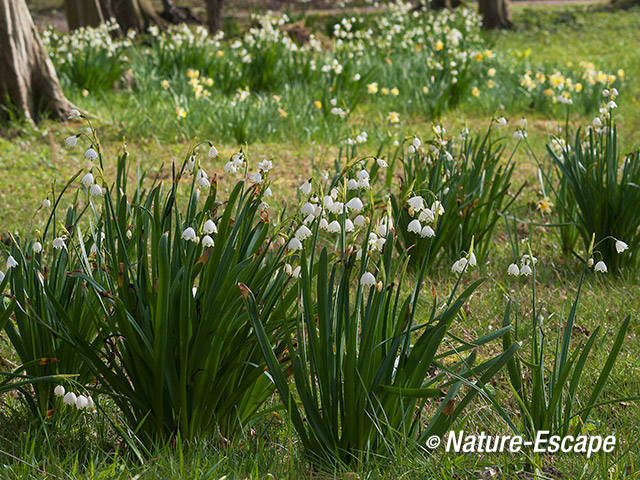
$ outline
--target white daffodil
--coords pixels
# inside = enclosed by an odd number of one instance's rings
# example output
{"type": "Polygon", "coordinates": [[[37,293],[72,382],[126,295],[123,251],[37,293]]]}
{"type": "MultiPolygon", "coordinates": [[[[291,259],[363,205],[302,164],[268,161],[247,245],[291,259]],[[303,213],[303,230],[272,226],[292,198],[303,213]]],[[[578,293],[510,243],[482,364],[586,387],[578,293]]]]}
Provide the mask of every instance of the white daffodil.
{"type": "Polygon", "coordinates": [[[292,237],[287,246],[288,250],[293,251],[294,251],[298,250],[302,248],[302,244],[301,242],[298,238],[294,237],[292,237]]]}
{"type": "Polygon", "coordinates": [[[209,219],[204,223],[203,228],[203,233],[208,234],[213,234],[218,233],[217,227],[213,220],[209,219]]]}
{"type": "Polygon", "coordinates": [[[77,399],[76,395],[72,392],[69,392],[64,395],[63,399],[63,403],[66,405],[75,405],[77,399]]]}
{"type": "Polygon", "coordinates": [[[599,261],[595,264],[594,269],[594,271],[597,272],[603,273],[607,273],[608,270],[606,265],[603,261],[599,261]]]}
{"type": "Polygon", "coordinates": [[[520,274],[520,270],[517,264],[515,263],[513,263],[509,265],[507,272],[508,274],[513,276],[517,276],[520,274]]]}
{"type": "Polygon", "coordinates": [[[41,243],[37,241],[33,244],[32,251],[36,254],[37,254],[41,253],[43,248],[41,243]]]}
{"type": "Polygon", "coordinates": [[[78,138],[76,135],[74,135],[66,138],[64,142],[67,147],[72,148],[76,145],[78,138]]]}
{"type": "Polygon", "coordinates": [[[65,390],[64,386],[60,385],[57,385],[54,389],[54,395],[57,396],[64,396],[65,394],[65,390]]]}
{"type": "Polygon", "coordinates": [[[65,242],[64,238],[60,237],[53,239],[52,245],[54,249],[61,250],[66,248],[65,242]]]}
{"type": "Polygon", "coordinates": [[[181,236],[182,239],[188,241],[196,242],[197,238],[197,236],[195,230],[191,227],[187,227],[183,232],[181,236]]]}
{"type": "Polygon", "coordinates": [[[363,209],[364,205],[360,198],[356,197],[355,197],[351,199],[345,204],[346,208],[352,211],[359,212],[363,209]]]}
{"type": "Polygon", "coordinates": [[[85,158],[91,161],[92,161],[98,158],[98,154],[97,153],[93,148],[89,148],[85,153],[85,158]]]}
{"type": "Polygon", "coordinates": [[[86,189],[90,188],[90,186],[94,183],[94,179],[93,175],[90,172],[83,176],[81,180],[81,182],[86,189]]]}
{"type": "Polygon", "coordinates": [[[365,272],[361,277],[360,282],[362,286],[369,287],[373,286],[376,284],[376,280],[374,275],[373,274],[369,272],[365,272]]]}
{"type": "Polygon", "coordinates": [[[207,235],[205,235],[202,239],[201,243],[204,248],[209,248],[214,246],[214,241],[211,236],[207,235]]]}
{"type": "Polygon", "coordinates": [[[420,223],[417,219],[415,219],[410,222],[409,223],[407,227],[407,231],[411,233],[420,234],[422,227],[420,223]]]}
{"type": "Polygon", "coordinates": [[[14,257],[10,255],[7,259],[6,266],[7,270],[9,270],[18,266],[18,262],[14,259],[14,257]]]}
{"type": "Polygon", "coordinates": [[[617,253],[621,253],[628,249],[628,244],[620,240],[616,239],[615,246],[617,253]]]}

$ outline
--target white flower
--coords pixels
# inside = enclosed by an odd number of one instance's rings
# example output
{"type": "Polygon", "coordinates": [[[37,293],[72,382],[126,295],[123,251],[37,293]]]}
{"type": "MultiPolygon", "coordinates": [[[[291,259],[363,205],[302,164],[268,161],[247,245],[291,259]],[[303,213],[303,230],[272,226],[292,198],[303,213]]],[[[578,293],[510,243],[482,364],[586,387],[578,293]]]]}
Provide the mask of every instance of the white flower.
{"type": "Polygon", "coordinates": [[[372,286],[376,284],[376,280],[374,275],[373,274],[369,272],[365,272],[361,277],[360,282],[362,286],[372,286]]]}
{"type": "Polygon", "coordinates": [[[443,207],[441,202],[437,200],[435,201],[434,201],[431,207],[431,209],[434,213],[436,215],[443,215],[445,212],[444,207],[443,207]]]}
{"type": "Polygon", "coordinates": [[[594,271],[597,272],[606,273],[608,270],[606,265],[603,261],[599,261],[595,264],[594,269],[594,271]]]}
{"type": "Polygon", "coordinates": [[[501,117],[496,120],[496,125],[499,127],[505,126],[507,123],[507,121],[505,117],[501,117]]]}
{"type": "Polygon", "coordinates": [[[326,218],[322,218],[319,223],[319,228],[324,229],[322,230],[327,230],[329,225],[327,220],[326,218]]]}
{"type": "Polygon", "coordinates": [[[520,272],[518,265],[515,263],[513,263],[509,265],[507,272],[510,275],[517,276],[521,273],[520,272]]]}
{"type": "Polygon", "coordinates": [[[413,147],[417,149],[418,148],[421,146],[421,141],[418,137],[414,137],[414,138],[412,142],[413,147]]]}
{"type": "Polygon", "coordinates": [[[210,187],[210,183],[208,179],[205,177],[200,177],[197,181],[198,186],[203,189],[209,188],[210,187]]]}
{"type": "Polygon", "coordinates": [[[85,153],[85,158],[92,161],[98,158],[98,154],[97,153],[93,148],[89,148],[85,153]]]}
{"type": "Polygon", "coordinates": [[[224,168],[223,168],[226,173],[234,173],[236,172],[238,167],[235,165],[233,161],[230,161],[225,164],[224,168]]]}
{"type": "Polygon", "coordinates": [[[284,265],[284,270],[287,275],[291,275],[292,273],[292,266],[288,263],[284,265]]]}
{"type": "Polygon", "coordinates": [[[298,238],[294,237],[289,241],[287,248],[292,251],[294,251],[298,250],[302,248],[302,244],[300,240],[298,238]]]}
{"type": "Polygon", "coordinates": [[[261,171],[266,172],[270,171],[273,167],[273,162],[266,159],[258,163],[258,167],[261,171]]]}
{"type": "Polygon", "coordinates": [[[595,117],[592,122],[592,125],[597,128],[601,127],[602,126],[602,122],[600,118],[599,117],[595,117]]]}
{"type": "Polygon", "coordinates": [[[218,151],[215,146],[211,145],[209,150],[208,153],[208,157],[211,158],[216,158],[218,155],[218,151]]]}
{"type": "Polygon", "coordinates": [[[95,406],[94,402],[91,396],[88,396],[87,399],[88,405],[87,403],[87,408],[91,409],[89,410],[94,410],[95,406]]]}
{"type": "Polygon", "coordinates": [[[473,267],[477,265],[477,261],[476,257],[474,253],[471,253],[469,257],[469,262],[468,260],[469,266],[473,267]]]}
{"type": "Polygon", "coordinates": [[[311,192],[312,187],[311,182],[309,179],[308,181],[304,182],[299,188],[303,195],[308,196],[311,192]]]}
{"type": "Polygon", "coordinates": [[[62,237],[57,237],[59,238],[55,238],[52,243],[53,248],[56,249],[60,250],[66,248],[65,241],[62,237]]]}
{"type": "Polygon", "coordinates": [[[628,249],[628,244],[620,240],[617,240],[616,238],[615,246],[617,253],[621,253],[628,249]]]}
{"type": "Polygon", "coordinates": [[[347,182],[347,189],[350,190],[354,190],[359,188],[358,180],[354,179],[349,179],[347,182]]]}
{"type": "Polygon", "coordinates": [[[76,395],[72,392],[69,392],[64,395],[63,399],[63,403],[66,405],[75,405],[77,399],[76,395]]]}
{"type": "Polygon", "coordinates": [[[32,249],[35,254],[37,254],[41,253],[43,248],[41,243],[37,241],[33,244],[33,245],[32,249]]]}
{"type": "Polygon", "coordinates": [[[203,228],[203,233],[207,234],[218,233],[217,227],[213,220],[209,219],[204,223],[203,228]]]}
{"type": "Polygon", "coordinates": [[[303,204],[300,210],[301,214],[306,215],[311,215],[315,213],[315,207],[312,203],[308,202],[304,203],[306,204],[303,204]]]}
{"type": "Polygon", "coordinates": [[[416,218],[409,223],[407,227],[407,231],[411,233],[420,234],[422,228],[420,223],[416,218]]]}
{"type": "Polygon", "coordinates": [[[528,276],[532,274],[532,270],[530,266],[527,264],[526,264],[522,266],[520,270],[520,274],[523,276],[528,276]]]}
{"type": "Polygon", "coordinates": [[[51,207],[51,203],[49,199],[44,199],[42,203],[42,207],[45,208],[49,208],[51,207]]]}
{"type": "Polygon", "coordinates": [[[18,266],[18,264],[14,257],[10,255],[7,259],[7,263],[6,264],[7,270],[9,270],[13,268],[18,266]]]}
{"type": "Polygon", "coordinates": [[[300,278],[301,276],[301,266],[296,266],[291,273],[292,277],[295,278],[300,278]]]}
{"type": "Polygon", "coordinates": [[[66,138],[64,142],[67,147],[72,148],[76,145],[78,138],[78,137],[74,135],[66,138]]]}
{"type": "Polygon", "coordinates": [[[354,231],[355,227],[352,221],[351,220],[347,218],[346,220],[345,218],[345,231],[348,232],[352,232],[354,231]]]}
{"type": "Polygon", "coordinates": [[[382,168],[387,168],[388,166],[388,164],[384,159],[378,158],[377,157],[376,161],[379,167],[382,168]]]}
{"type": "Polygon", "coordinates": [[[513,138],[518,139],[524,139],[527,135],[525,130],[516,130],[513,134],[513,138]]]}
{"type": "Polygon", "coordinates": [[[203,247],[206,248],[213,247],[214,245],[214,240],[209,235],[205,235],[202,239],[202,241],[201,242],[203,247]]]}
{"type": "Polygon", "coordinates": [[[363,215],[359,215],[355,217],[353,221],[354,225],[358,227],[364,227],[366,224],[366,217],[363,216],[363,215]]]}
{"type": "Polygon", "coordinates": [[[295,234],[295,237],[302,241],[311,236],[312,235],[312,231],[306,226],[305,225],[301,225],[297,230],[295,234]]]}
{"type": "Polygon", "coordinates": [[[68,117],[68,119],[75,119],[80,117],[81,115],[81,113],[76,109],[72,109],[69,114],[68,117]]]}
{"type": "Polygon", "coordinates": [[[88,193],[92,196],[99,196],[103,195],[103,188],[96,184],[93,184],[90,189],[88,193]]]}
{"type": "Polygon", "coordinates": [[[262,183],[262,176],[260,172],[256,172],[251,174],[248,177],[251,182],[258,184],[262,183]]]}
{"type": "Polygon", "coordinates": [[[466,259],[461,259],[454,262],[454,263],[451,270],[455,273],[462,273],[464,270],[466,263],[461,261],[466,259]]]}
{"type": "Polygon", "coordinates": [[[54,389],[54,395],[57,396],[64,396],[65,394],[65,390],[64,386],[60,385],[57,385],[54,389]]]}
{"type": "Polygon", "coordinates": [[[79,395],[76,399],[75,405],[78,410],[82,410],[88,406],[88,400],[85,396],[81,395],[79,395]]]}
{"type": "Polygon", "coordinates": [[[346,208],[352,211],[359,212],[363,209],[363,202],[358,197],[354,197],[346,203],[346,208]]]}
{"type": "Polygon", "coordinates": [[[423,238],[428,237],[432,237],[435,235],[435,231],[429,226],[424,226],[421,231],[419,235],[423,238]]]}
{"type": "Polygon", "coordinates": [[[343,213],[344,209],[344,204],[341,202],[334,202],[329,206],[327,207],[331,213],[338,214],[339,214],[343,213]]]}
{"type": "Polygon", "coordinates": [[[612,109],[617,108],[617,105],[615,101],[611,100],[607,105],[607,108],[612,109]]]}
{"type": "Polygon", "coordinates": [[[409,206],[409,208],[413,211],[419,211],[423,209],[424,207],[424,199],[420,196],[416,196],[409,198],[407,202],[409,206]]]}
{"type": "Polygon", "coordinates": [[[267,188],[264,192],[264,196],[267,197],[271,197],[273,194],[271,189],[269,188],[271,187],[267,187],[267,188]]]}
{"type": "Polygon", "coordinates": [[[191,227],[187,227],[183,232],[181,237],[183,240],[195,242],[197,238],[195,230],[191,227]]]}
{"type": "Polygon", "coordinates": [[[328,232],[333,233],[340,233],[341,231],[341,227],[340,223],[336,220],[335,220],[330,223],[329,224],[327,228],[328,232]]]}
{"type": "Polygon", "coordinates": [[[5,276],[3,272],[1,270],[0,272],[0,283],[4,280],[5,276]]]}
{"type": "Polygon", "coordinates": [[[421,210],[419,217],[418,215],[418,220],[422,222],[432,223],[435,219],[435,217],[432,210],[428,208],[421,210]]]}
{"type": "Polygon", "coordinates": [[[87,188],[89,188],[94,182],[94,178],[92,174],[91,173],[87,173],[81,180],[81,183],[87,188]]]}

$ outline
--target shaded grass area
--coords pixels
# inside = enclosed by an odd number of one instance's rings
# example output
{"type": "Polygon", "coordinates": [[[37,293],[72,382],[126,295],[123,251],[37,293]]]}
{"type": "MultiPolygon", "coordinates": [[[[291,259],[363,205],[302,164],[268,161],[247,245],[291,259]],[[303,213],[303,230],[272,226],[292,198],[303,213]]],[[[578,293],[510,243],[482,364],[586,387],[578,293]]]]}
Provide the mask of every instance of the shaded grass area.
{"type": "MultiPolygon", "coordinates": [[[[108,420],[115,412],[107,410],[87,419],[70,418],[48,432],[37,421],[7,407],[0,415],[0,449],[21,460],[1,455],[0,478],[223,478],[381,478],[532,478],[523,471],[523,455],[461,455],[427,450],[417,445],[399,445],[393,458],[372,459],[352,467],[353,472],[317,472],[304,460],[286,418],[274,415],[228,447],[217,438],[192,444],[159,446],[151,454],[151,460],[142,465],[133,452],[113,430],[108,420]]],[[[581,60],[595,61],[602,69],[624,69],[628,75],[625,90],[621,92],[618,119],[626,150],[639,143],[640,58],[632,48],[640,43],[640,11],[616,12],[579,8],[516,8],[515,13],[519,31],[489,34],[497,50],[526,55],[533,61],[552,58],[560,65],[581,60]]],[[[5,129],[0,140],[0,196],[5,212],[0,223],[0,232],[19,230],[29,223],[55,178],[60,184],[86,165],[80,151],[61,148],[61,140],[75,130],[72,126],[46,122],[35,129],[15,124],[5,129]]],[[[603,398],[631,396],[640,391],[640,351],[638,319],[640,291],[636,275],[628,272],[618,279],[589,277],[584,287],[573,341],[582,344],[597,325],[604,329],[590,360],[584,386],[593,383],[610,347],[616,327],[628,313],[634,316],[628,337],[603,398]]],[[[592,457],[588,462],[580,455],[557,455],[538,459],[550,479],[560,471],[565,478],[637,478],[640,471],[640,452],[638,447],[640,406],[629,402],[598,407],[590,433],[617,434],[618,446],[612,455],[592,457]]],[[[506,279],[505,271],[511,260],[506,234],[499,227],[494,252],[485,264],[463,280],[467,285],[479,277],[486,277],[485,283],[476,291],[453,331],[467,340],[500,326],[508,295],[517,299],[522,325],[526,324],[531,300],[530,279],[506,279]]],[[[558,323],[564,321],[576,292],[579,262],[560,253],[556,232],[550,228],[521,228],[520,240],[530,239],[539,259],[538,296],[544,303],[544,332],[554,339],[558,323]]],[[[293,137],[291,142],[257,143],[248,146],[248,157],[253,164],[264,157],[274,159],[275,197],[282,199],[282,194],[308,177],[313,164],[328,169],[337,155],[336,147],[319,142],[299,143],[293,137]]],[[[187,153],[184,141],[161,142],[156,139],[127,138],[129,150],[142,166],[169,178],[171,162],[187,153]]],[[[530,211],[541,195],[534,164],[522,148],[517,156],[514,190],[523,183],[528,184],[517,205],[540,221],[546,219],[530,211]]],[[[508,427],[498,419],[487,402],[477,401],[457,426],[466,430],[508,435],[508,427]]],[[[452,133],[465,125],[475,130],[483,130],[492,114],[471,101],[446,114],[442,121],[452,133]]],[[[544,157],[544,141],[558,122],[548,115],[520,111],[502,113],[514,122],[522,116],[529,118],[529,140],[537,154],[544,157]]],[[[445,294],[455,280],[445,268],[429,276],[425,290],[445,294]]],[[[123,147],[117,126],[110,124],[101,133],[109,159],[123,147]]],[[[504,374],[492,382],[506,410],[515,417],[518,410],[507,390],[504,374]]],[[[429,132],[429,118],[408,118],[400,128],[408,134],[429,132]]],[[[97,108],[98,126],[102,115],[111,118],[126,117],[126,110],[111,111],[108,104],[97,108]]],[[[221,158],[229,157],[236,145],[221,145],[221,158]]],[[[13,358],[5,341],[0,341],[0,355],[13,358]]],[[[431,299],[426,294],[419,305],[423,312],[429,308],[431,299]]],[[[223,162],[207,165],[208,170],[221,173],[223,162]]],[[[591,119],[575,116],[576,123],[591,119]]],[[[368,111],[358,112],[363,119],[368,111]]]]}

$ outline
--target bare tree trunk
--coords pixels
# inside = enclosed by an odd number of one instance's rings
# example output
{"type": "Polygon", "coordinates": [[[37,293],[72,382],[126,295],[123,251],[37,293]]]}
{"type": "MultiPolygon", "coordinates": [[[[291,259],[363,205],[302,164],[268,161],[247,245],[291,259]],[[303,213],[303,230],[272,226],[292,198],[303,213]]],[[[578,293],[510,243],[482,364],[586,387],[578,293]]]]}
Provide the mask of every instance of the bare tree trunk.
{"type": "Polygon", "coordinates": [[[73,106],[65,97],[61,89],[54,67],[41,41],[28,9],[24,0],[0,0],[0,103],[8,98],[11,108],[22,114],[27,121],[33,122],[41,114],[47,113],[51,117],[58,119],[66,118],[73,106]]]}
{"type": "Polygon", "coordinates": [[[207,12],[207,24],[210,32],[214,33],[222,29],[222,8],[223,0],[205,0],[207,12]]]}
{"type": "Polygon", "coordinates": [[[194,15],[188,7],[180,6],[176,6],[173,2],[173,0],[162,0],[163,9],[160,15],[163,19],[172,24],[189,23],[201,24],[200,20],[194,15]]]}
{"type": "Polygon", "coordinates": [[[508,7],[508,0],[479,0],[479,11],[483,19],[483,27],[487,29],[505,28],[509,29],[513,27],[508,7]]]}
{"type": "Polygon", "coordinates": [[[149,0],[110,0],[112,10],[115,18],[122,30],[125,32],[129,30],[142,31],[146,30],[150,25],[157,24],[163,25],[163,21],[154,10],[149,0]]]}
{"type": "Polygon", "coordinates": [[[88,26],[95,27],[104,22],[103,12],[102,11],[101,6],[98,0],[65,0],[65,8],[69,30],[74,30],[78,28],[88,26]]]}

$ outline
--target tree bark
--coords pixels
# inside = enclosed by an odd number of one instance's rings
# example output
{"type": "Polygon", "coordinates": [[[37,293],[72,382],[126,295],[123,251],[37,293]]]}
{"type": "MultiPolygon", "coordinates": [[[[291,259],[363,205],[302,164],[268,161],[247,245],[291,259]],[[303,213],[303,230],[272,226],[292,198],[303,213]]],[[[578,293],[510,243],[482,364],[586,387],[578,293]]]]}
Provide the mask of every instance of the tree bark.
{"type": "Polygon", "coordinates": [[[214,33],[222,29],[222,8],[223,0],[205,0],[207,13],[207,25],[209,29],[210,33],[214,33]]]}
{"type": "Polygon", "coordinates": [[[162,25],[165,23],[154,10],[149,0],[110,0],[112,12],[121,29],[125,32],[129,30],[144,31],[151,25],[156,24],[162,25]]]}
{"type": "Polygon", "coordinates": [[[509,29],[513,27],[508,7],[508,0],[479,0],[479,12],[483,19],[483,27],[486,29],[491,29],[502,28],[509,29]]]}
{"type": "Polygon", "coordinates": [[[104,18],[101,6],[98,0],[65,0],[65,7],[68,26],[70,31],[78,28],[87,26],[96,27],[104,22],[104,18]]]}
{"type": "Polygon", "coordinates": [[[32,122],[44,113],[56,119],[63,119],[67,117],[73,106],[65,97],[60,86],[58,78],[52,63],[41,41],[28,9],[24,0],[0,0],[0,102],[9,101],[9,108],[24,116],[27,121],[32,122]]]}

